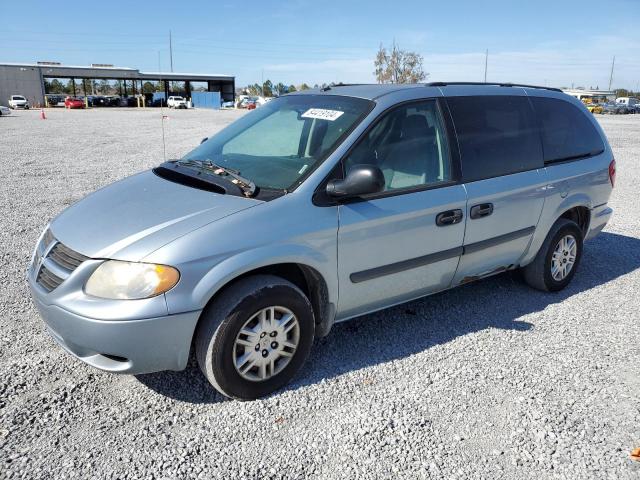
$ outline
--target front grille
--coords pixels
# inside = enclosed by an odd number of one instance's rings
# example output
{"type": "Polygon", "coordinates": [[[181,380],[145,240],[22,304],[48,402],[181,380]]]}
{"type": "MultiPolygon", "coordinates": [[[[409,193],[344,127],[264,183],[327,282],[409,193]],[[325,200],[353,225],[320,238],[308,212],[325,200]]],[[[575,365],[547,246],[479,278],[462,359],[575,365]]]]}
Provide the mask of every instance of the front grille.
{"type": "Polygon", "coordinates": [[[58,242],[51,250],[47,258],[49,258],[60,266],[72,272],[74,270],[83,262],[89,258],[76,252],[58,242]]]}
{"type": "Polygon", "coordinates": [[[46,267],[42,266],[38,274],[37,281],[44,289],[50,292],[59,286],[64,280],[56,275],[49,271],[46,267]]]}
{"type": "Polygon", "coordinates": [[[36,282],[44,289],[48,292],[52,291],[65,281],[79,265],[89,258],[67,247],[56,240],[50,230],[47,230],[38,246],[34,260],[34,273],[36,277],[36,282]]]}

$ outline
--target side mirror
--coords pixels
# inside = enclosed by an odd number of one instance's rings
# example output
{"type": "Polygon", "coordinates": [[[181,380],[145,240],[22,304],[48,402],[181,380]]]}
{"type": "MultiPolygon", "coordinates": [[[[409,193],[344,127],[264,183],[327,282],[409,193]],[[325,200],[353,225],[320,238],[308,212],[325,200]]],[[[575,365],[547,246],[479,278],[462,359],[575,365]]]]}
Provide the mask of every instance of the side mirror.
{"type": "Polygon", "coordinates": [[[340,199],[344,199],[357,197],[382,191],[385,185],[385,181],[384,176],[380,168],[374,165],[363,164],[353,166],[344,180],[333,180],[329,181],[326,188],[326,192],[329,197],[340,199]]]}
{"type": "Polygon", "coordinates": [[[202,144],[203,143],[207,141],[208,139],[208,137],[204,137],[201,141],[200,143],[202,144]]]}

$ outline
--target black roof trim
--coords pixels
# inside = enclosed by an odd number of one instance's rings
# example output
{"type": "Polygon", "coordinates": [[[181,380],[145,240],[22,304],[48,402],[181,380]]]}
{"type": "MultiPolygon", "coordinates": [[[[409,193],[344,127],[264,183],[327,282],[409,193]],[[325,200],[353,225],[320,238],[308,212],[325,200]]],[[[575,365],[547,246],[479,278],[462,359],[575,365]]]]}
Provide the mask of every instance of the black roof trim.
{"type": "Polygon", "coordinates": [[[439,87],[453,85],[467,85],[490,86],[513,87],[533,88],[538,89],[543,89],[562,93],[562,90],[557,88],[551,87],[522,84],[503,82],[505,83],[491,82],[432,82],[424,84],[427,86],[439,87]]]}

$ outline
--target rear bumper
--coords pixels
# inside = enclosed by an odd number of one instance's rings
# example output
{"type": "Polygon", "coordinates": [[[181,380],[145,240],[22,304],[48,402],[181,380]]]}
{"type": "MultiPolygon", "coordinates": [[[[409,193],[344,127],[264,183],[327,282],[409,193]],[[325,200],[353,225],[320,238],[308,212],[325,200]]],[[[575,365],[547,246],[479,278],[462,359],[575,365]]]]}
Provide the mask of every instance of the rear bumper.
{"type": "Polygon", "coordinates": [[[587,233],[585,240],[591,239],[596,236],[601,232],[608,222],[613,214],[613,210],[605,204],[593,208],[591,211],[590,220],[589,230],[587,233]]]}
{"type": "Polygon", "coordinates": [[[56,342],[69,353],[88,364],[99,369],[115,373],[138,374],[155,372],[165,370],[183,370],[187,364],[193,333],[201,312],[197,311],[154,318],[119,321],[106,321],[93,319],[77,315],[55,305],[45,305],[36,296],[32,295],[34,302],[46,324],[47,329],[56,342]]]}

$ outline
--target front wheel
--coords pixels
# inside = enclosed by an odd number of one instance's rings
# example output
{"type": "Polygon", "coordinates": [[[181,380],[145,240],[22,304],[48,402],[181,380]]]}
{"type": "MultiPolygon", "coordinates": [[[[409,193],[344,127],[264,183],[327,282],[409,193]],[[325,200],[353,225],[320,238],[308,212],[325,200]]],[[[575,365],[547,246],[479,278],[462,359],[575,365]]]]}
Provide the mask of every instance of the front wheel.
{"type": "Polygon", "coordinates": [[[311,304],[303,292],[292,283],[279,277],[268,275],[257,275],[239,281],[227,289],[207,307],[200,321],[196,334],[196,357],[203,374],[216,389],[228,397],[245,400],[255,399],[269,394],[287,384],[307,359],[314,339],[314,318],[311,304]]]}
{"type": "Polygon", "coordinates": [[[552,227],[534,260],[529,264],[522,268],[523,275],[526,282],[534,288],[545,291],[558,291],[566,287],[572,280],[581,259],[583,247],[583,235],[579,226],[572,221],[561,217],[552,227]]]}

